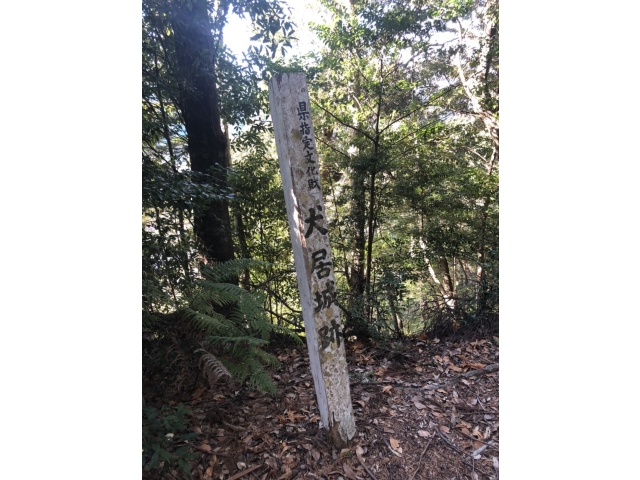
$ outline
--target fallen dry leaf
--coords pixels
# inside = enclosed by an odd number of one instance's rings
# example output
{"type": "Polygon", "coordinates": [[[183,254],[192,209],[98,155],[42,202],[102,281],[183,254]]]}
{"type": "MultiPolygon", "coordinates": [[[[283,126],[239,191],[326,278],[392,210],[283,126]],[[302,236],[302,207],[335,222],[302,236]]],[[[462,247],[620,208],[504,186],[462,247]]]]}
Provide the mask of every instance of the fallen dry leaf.
{"type": "Polygon", "coordinates": [[[281,458],[284,453],[288,450],[292,448],[293,447],[289,445],[285,445],[281,452],[278,454],[278,458],[281,458]]]}
{"type": "Polygon", "coordinates": [[[417,432],[420,437],[428,437],[430,436],[429,432],[422,430],[420,430],[417,432]]]}
{"type": "Polygon", "coordinates": [[[425,405],[419,402],[415,401],[414,403],[415,407],[419,409],[423,409],[428,408],[425,405]]]}
{"type": "Polygon", "coordinates": [[[212,450],[210,445],[203,443],[197,448],[208,452],[211,452],[212,450]]]}
{"type": "Polygon", "coordinates": [[[439,426],[439,430],[444,433],[450,433],[450,431],[449,427],[440,425],[442,426],[439,426]]]}
{"type": "Polygon", "coordinates": [[[285,473],[279,477],[278,476],[278,480],[285,480],[291,478],[293,474],[292,470],[287,466],[285,465],[283,465],[282,469],[285,473]]]}
{"type": "Polygon", "coordinates": [[[392,437],[390,437],[389,442],[391,446],[394,450],[397,450],[399,448],[399,444],[397,440],[392,437]]]}
{"type": "Polygon", "coordinates": [[[466,365],[474,369],[481,369],[486,367],[486,364],[478,363],[470,363],[466,365]]]}
{"type": "Polygon", "coordinates": [[[321,456],[321,455],[319,451],[314,449],[314,450],[311,451],[311,454],[315,461],[319,461],[321,456]]]}
{"type": "Polygon", "coordinates": [[[362,461],[364,461],[364,458],[361,456],[364,454],[364,450],[362,447],[358,446],[356,449],[356,454],[358,458],[362,461]]]}
{"type": "Polygon", "coordinates": [[[353,480],[357,480],[357,477],[355,471],[346,463],[345,462],[342,466],[345,474],[349,479],[353,480]]]}

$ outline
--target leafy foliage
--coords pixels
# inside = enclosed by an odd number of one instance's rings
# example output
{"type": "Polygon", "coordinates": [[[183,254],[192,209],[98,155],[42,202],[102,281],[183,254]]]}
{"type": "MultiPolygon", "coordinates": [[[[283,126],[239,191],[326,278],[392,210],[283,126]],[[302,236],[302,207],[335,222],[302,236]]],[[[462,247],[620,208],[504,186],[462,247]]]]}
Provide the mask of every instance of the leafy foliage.
{"type": "Polygon", "coordinates": [[[183,443],[197,437],[199,433],[188,432],[188,417],[192,413],[180,403],[174,408],[164,406],[159,410],[151,406],[143,406],[142,441],[142,460],[143,468],[148,471],[155,469],[162,471],[166,471],[172,466],[176,464],[191,478],[190,461],[198,456],[198,454],[189,452],[189,446],[183,443]]]}
{"type": "MultiPolygon", "coordinates": [[[[143,4],[142,41],[143,64],[142,101],[143,116],[142,155],[143,351],[144,380],[149,389],[174,388],[179,391],[190,388],[198,380],[200,368],[212,387],[221,379],[232,378],[273,394],[276,390],[263,367],[277,365],[277,360],[262,350],[273,334],[292,335],[286,328],[272,323],[265,313],[265,295],[255,288],[250,292],[237,286],[238,275],[272,268],[268,263],[241,259],[220,263],[210,263],[211,245],[203,245],[202,219],[205,212],[221,212],[234,197],[234,188],[227,185],[228,169],[214,166],[206,171],[194,171],[194,139],[187,136],[188,103],[205,91],[214,92],[212,111],[224,122],[245,127],[236,138],[237,145],[256,152],[265,150],[261,135],[266,129],[261,113],[266,103],[266,94],[257,84],[267,63],[258,50],[239,61],[225,46],[222,33],[230,12],[250,18],[256,29],[256,39],[263,42],[265,53],[273,58],[286,47],[294,29],[285,7],[273,0],[193,1],[144,0],[143,4]],[[208,91],[195,85],[204,78],[208,91]]],[[[217,159],[226,152],[216,151],[217,159]]]]}
{"type": "Polygon", "coordinates": [[[222,377],[232,377],[241,384],[247,381],[250,386],[271,394],[275,394],[275,386],[268,376],[264,366],[277,367],[279,363],[276,358],[262,350],[274,333],[286,334],[299,343],[299,338],[288,329],[274,325],[266,315],[262,306],[263,294],[248,291],[236,285],[222,282],[227,278],[235,276],[244,269],[265,264],[243,258],[210,267],[201,267],[203,279],[194,281],[193,292],[186,306],[168,315],[147,312],[143,321],[143,331],[147,340],[145,362],[147,368],[156,371],[158,376],[165,380],[172,379],[175,387],[179,390],[189,381],[194,381],[194,375],[199,365],[212,387],[222,377]]]}
{"type": "Polygon", "coordinates": [[[282,3],[262,0],[206,1],[211,30],[212,57],[188,67],[215,78],[220,117],[230,141],[230,169],[192,172],[182,101],[191,91],[177,64],[171,9],[174,3],[163,0],[143,1],[143,229],[143,320],[146,372],[161,384],[185,390],[195,380],[198,364],[212,385],[229,377],[267,391],[274,391],[265,369],[278,363],[263,348],[274,335],[284,334],[299,341],[287,328],[304,331],[281,182],[268,117],[266,82],[273,73],[305,70],[308,77],[323,191],[327,207],[339,303],[346,320],[346,334],[387,339],[421,331],[443,334],[467,327],[497,329],[498,297],[498,192],[499,166],[498,143],[498,5],[494,0],[378,1],[322,2],[330,21],[314,25],[323,46],[320,52],[284,61],[276,57],[290,45],[294,28],[282,3]],[[194,231],[195,212],[228,201],[235,254],[243,259],[222,263],[207,262],[194,231]],[[255,28],[254,44],[240,60],[226,47],[222,33],[230,11],[253,20],[255,28]]]}
{"type": "Polygon", "coordinates": [[[498,154],[497,104],[498,53],[497,2],[480,0],[421,2],[410,0],[379,2],[366,0],[344,4],[322,1],[332,20],[315,26],[324,48],[307,67],[318,146],[321,159],[323,188],[332,219],[330,225],[340,302],[346,317],[346,333],[379,338],[422,330],[445,334],[467,326],[497,328],[498,154]]]}

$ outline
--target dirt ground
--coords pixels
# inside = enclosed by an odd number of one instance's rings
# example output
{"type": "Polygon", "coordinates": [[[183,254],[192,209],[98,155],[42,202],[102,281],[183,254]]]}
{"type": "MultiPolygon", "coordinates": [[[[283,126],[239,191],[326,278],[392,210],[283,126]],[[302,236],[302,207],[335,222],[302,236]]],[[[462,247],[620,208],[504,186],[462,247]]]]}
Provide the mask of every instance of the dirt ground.
{"type": "MultiPolygon", "coordinates": [[[[465,479],[498,480],[499,414],[498,337],[451,340],[428,339],[421,337],[385,345],[357,342],[347,344],[347,357],[357,432],[350,447],[339,451],[332,447],[321,425],[305,346],[279,347],[274,352],[283,365],[271,374],[279,389],[275,397],[223,385],[214,392],[200,387],[185,404],[193,411],[191,430],[203,434],[190,444],[201,455],[191,462],[193,479],[247,480],[322,479],[340,480],[351,479],[432,479],[442,480],[465,479]]],[[[162,478],[182,478],[177,471],[166,472],[162,478]]]]}

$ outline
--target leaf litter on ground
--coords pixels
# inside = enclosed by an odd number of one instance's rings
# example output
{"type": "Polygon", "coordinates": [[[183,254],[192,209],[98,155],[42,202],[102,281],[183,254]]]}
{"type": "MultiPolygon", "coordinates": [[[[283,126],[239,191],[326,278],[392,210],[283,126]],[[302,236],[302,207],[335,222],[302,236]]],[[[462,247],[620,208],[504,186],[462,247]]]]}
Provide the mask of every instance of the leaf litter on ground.
{"type": "MultiPolygon", "coordinates": [[[[499,435],[499,380],[497,366],[499,355],[497,341],[489,339],[457,340],[416,338],[404,340],[395,354],[382,346],[358,341],[347,344],[347,361],[352,382],[351,390],[357,433],[347,453],[334,450],[320,426],[320,418],[305,347],[278,347],[274,352],[281,363],[279,368],[270,372],[279,392],[273,397],[245,388],[235,389],[220,384],[214,392],[197,384],[189,394],[161,400],[185,403],[192,411],[191,430],[200,433],[192,451],[200,455],[191,462],[192,478],[205,480],[247,478],[264,480],[298,478],[355,478],[397,479],[426,478],[441,480],[453,478],[472,478],[473,471],[482,479],[497,479],[499,435]],[[465,372],[485,369],[493,365],[494,370],[463,378],[465,372]],[[472,461],[468,455],[483,448],[472,461]],[[388,447],[402,453],[401,457],[394,455],[388,447]]],[[[143,479],[186,479],[181,471],[173,469],[165,473],[143,472],[143,479]]]]}

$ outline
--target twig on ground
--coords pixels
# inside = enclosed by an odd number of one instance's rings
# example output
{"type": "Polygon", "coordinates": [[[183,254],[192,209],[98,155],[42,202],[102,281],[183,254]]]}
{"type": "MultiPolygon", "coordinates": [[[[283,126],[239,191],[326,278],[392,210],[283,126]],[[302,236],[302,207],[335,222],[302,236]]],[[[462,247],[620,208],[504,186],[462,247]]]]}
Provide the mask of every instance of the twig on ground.
{"type": "Polygon", "coordinates": [[[229,453],[222,452],[218,451],[208,450],[205,449],[188,442],[184,442],[188,445],[204,453],[210,454],[211,455],[215,455],[227,457],[231,457],[231,454],[229,453]]]}
{"type": "Polygon", "coordinates": [[[401,384],[394,382],[384,381],[382,382],[350,382],[350,386],[360,385],[367,386],[379,386],[392,385],[395,389],[395,387],[402,388],[415,388],[419,389],[424,388],[418,385],[409,385],[401,384]]]}
{"type": "Polygon", "coordinates": [[[451,442],[440,432],[437,427],[435,430],[446,444],[451,448],[458,453],[462,455],[461,462],[472,468],[472,471],[478,470],[481,473],[486,476],[489,476],[485,472],[475,467],[475,463],[470,463],[464,458],[466,454],[451,442]]]}
{"type": "Polygon", "coordinates": [[[477,455],[484,451],[489,445],[490,444],[486,444],[481,447],[475,450],[468,455],[473,458],[477,455]]]}
{"type": "Polygon", "coordinates": [[[377,480],[373,473],[371,472],[360,458],[360,457],[356,455],[357,460],[358,460],[365,470],[370,476],[373,480],[377,480]]]}
{"type": "Polygon", "coordinates": [[[445,437],[443,433],[439,431],[439,428],[434,429],[438,434],[448,446],[458,453],[463,454],[464,456],[464,452],[456,446],[446,437],[445,437]]]}
{"type": "Polygon", "coordinates": [[[402,455],[393,449],[390,445],[386,439],[387,438],[382,437],[382,439],[385,444],[389,449],[392,453],[399,457],[403,456],[402,455]]]}
{"type": "Polygon", "coordinates": [[[225,421],[221,422],[226,426],[230,428],[235,431],[243,431],[247,430],[245,428],[233,425],[225,421]]]}
{"type": "Polygon", "coordinates": [[[493,445],[494,442],[490,440],[487,442],[488,441],[484,441],[472,436],[458,430],[454,430],[458,433],[474,441],[476,441],[485,445],[493,445]]]}
{"type": "Polygon", "coordinates": [[[410,479],[410,480],[414,480],[413,479],[417,473],[417,472],[420,468],[422,459],[431,442],[433,439],[433,437],[431,437],[428,442],[420,457],[417,467],[410,479]]]}
{"type": "Polygon", "coordinates": [[[264,465],[265,464],[260,464],[262,465],[257,465],[246,469],[240,472],[239,472],[228,479],[229,480],[236,480],[264,465]]]}
{"type": "Polygon", "coordinates": [[[469,371],[460,375],[463,377],[469,378],[474,376],[478,376],[490,373],[497,371],[499,371],[499,364],[495,363],[497,364],[492,364],[485,367],[481,369],[469,371]]]}

